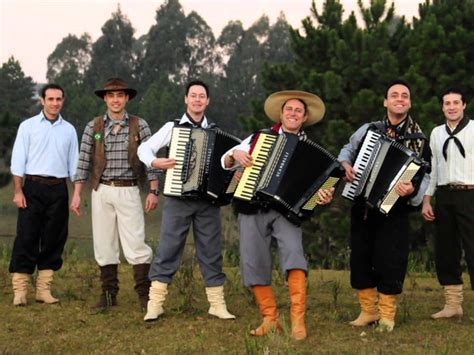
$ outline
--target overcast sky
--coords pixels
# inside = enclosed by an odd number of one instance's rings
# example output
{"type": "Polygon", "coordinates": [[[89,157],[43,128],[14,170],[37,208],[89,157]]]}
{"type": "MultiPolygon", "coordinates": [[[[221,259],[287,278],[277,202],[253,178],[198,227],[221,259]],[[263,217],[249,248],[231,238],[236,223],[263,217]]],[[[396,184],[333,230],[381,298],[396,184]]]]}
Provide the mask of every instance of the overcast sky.
{"type": "MultiPolygon", "coordinates": [[[[89,33],[94,41],[101,35],[101,27],[109,19],[119,3],[123,12],[130,20],[135,30],[135,38],[145,34],[155,22],[155,13],[164,0],[38,0],[0,0],[0,61],[4,64],[12,54],[20,63],[25,74],[32,77],[35,82],[46,82],[47,56],[52,53],[61,40],[69,34],[80,35],[85,32],[89,33]]],[[[294,27],[300,28],[301,20],[310,14],[311,0],[179,0],[186,14],[194,10],[206,21],[213,30],[216,37],[230,20],[240,20],[246,29],[264,14],[268,16],[273,24],[281,11],[284,13],[288,22],[294,27]]],[[[418,0],[395,0],[396,14],[403,15],[411,21],[412,17],[418,15],[418,0]]],[[[342,0],[346,15],[353,11],[357,11],[357,0],[342,0]]],[[[324,0],[315,0],[319,10],[324,0]]],[[[367,5],[371,0],[363,0],[367,5]]]]}

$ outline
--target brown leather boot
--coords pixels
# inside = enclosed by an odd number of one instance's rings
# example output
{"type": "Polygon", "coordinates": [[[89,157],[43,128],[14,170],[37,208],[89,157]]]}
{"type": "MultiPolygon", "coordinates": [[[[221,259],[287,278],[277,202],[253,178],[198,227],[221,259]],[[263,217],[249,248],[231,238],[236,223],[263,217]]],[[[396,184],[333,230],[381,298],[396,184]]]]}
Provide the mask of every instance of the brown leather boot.
{"type": "Polygon", "coordinates": [[[116,264],[109,265],[101,266],[100,269],[101,274],[100,277],[102,284],[102,292],[100,296],[99,300],[92,308],[92,313],[95,314],[100,313],[112,306],[117,306],[117,296],[119,288],[118,283],[118,265],[116,264]]]}
{"type": "Polygon", "coordinates": [[[150,266],[150,264],[138,264],[133,266],[135,285],[135,290],[138,296],[139,300],[142,310],[147,310],[147,305],[149,298],[149,291],[151,283],[148,278],[148,274],[150,266]]]}
{"type": "Polygon", "coordinates": [[[253,336],[262,336],[272,331],[279,331],[281,327],[278,320],[278,315],[277,311],[276,302],[270,285],[265,286],[255,286],[251,288],[255,296],[260,312],[263,317],[263,322],[257,329],[251,330],[250,334],[253,336]]]}
{"type": "Polygon", "coordinates": [[[378,307],[378,294],[376,288],[369,288],[358,290],[358,297],[360,305],[361,311],[358,317],[354,320],[348,323],[351,325],[354,326],[366,326],[379,320],[380,318],[378,307]]]}
{"type": "Polygon", "coordinates": [[[290,270],[288,274],[288,285],[291,302],[290,313],[292,332],[292,338],[296,340],[302,340],[306,338],[307,334],[304,321],[306,300],[306,273],[302,270],[290,270]]]}

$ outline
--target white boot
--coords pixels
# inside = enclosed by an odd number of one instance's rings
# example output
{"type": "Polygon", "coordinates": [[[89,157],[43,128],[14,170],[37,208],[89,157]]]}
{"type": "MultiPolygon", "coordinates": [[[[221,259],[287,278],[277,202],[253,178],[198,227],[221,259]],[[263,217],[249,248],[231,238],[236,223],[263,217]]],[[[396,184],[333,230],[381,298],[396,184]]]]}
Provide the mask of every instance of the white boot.
{"type": "Polygon", "coordinates": [[[36,281],[36,301],[45,303],[50,304],[58,303],[60,301],[51,295],[50,289],[53,278],[54,271],[50,269],[48,270],[38,270],[38,275],[36,281]]]}
{"type": "Polygon", "coordinates": [[[14,293],[14,297],[13,304],[15,306],[26,306],[27,302],[27,292],[30,275],[25,273],[12,273],[12,285],[14,293]]]}
{"type": "Polygon", "coordinates": [[[444,308],[440,311],[436,313],[431,315],[431,319],[449,318],[456,317],[461,318],[463,315],[462,302],[463,304],[463,284],[459,285],[448,285],[444,286],[445,300],[445,304],[444,308]]]}
{"type": "Polygon", "coordinates": [[[206,292],[207,296],[210,306],[208,313],[221,319],[235,319],[236,317],[228,312],[224,298],[224,286],[218,286],[216,287],[206,287],[206,292]]]}
{"type": "Polygon", "coordinates": [[[160,315],[164,314],[163,304],[165,300],[168,293],[167,289],[168,285],[159,281],[152,281],[151,286],[149,292],[149,300],[147,304],[147,312],[144,318],[144,321],[149,322],[156,321],[160,315]]]}

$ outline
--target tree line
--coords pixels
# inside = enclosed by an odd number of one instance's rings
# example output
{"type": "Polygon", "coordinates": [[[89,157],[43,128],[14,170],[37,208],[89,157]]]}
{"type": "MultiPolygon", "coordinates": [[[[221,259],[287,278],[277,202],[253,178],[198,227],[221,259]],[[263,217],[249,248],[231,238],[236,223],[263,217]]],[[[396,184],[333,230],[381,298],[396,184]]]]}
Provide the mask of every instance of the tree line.
{"type": "MultiPolygon", "coordinates": [[[[87,121],[104,111],[104,106],[92,93],[110,77],[120,76],[140,91],[138,98],[130,102],[128,110],[146,118],[154,132],[165,122],[179,117],[183,110],[184,84],[189,80],[198,78],[208,82],[211,88],[211,102],[207,115],[225,130],[242,137],[257,128],[268,126],[269,122],[263,112],[263,101],[268,94],[282,89],[298,89],[312,92],[320,96],[326,104],[326,115],[322,122],[310,128],[309,135],[336,155],[352,132],[363,123],[381,118],[384,114],[383,97],[386,84],[395,78],[403,78],[412,85],[412,114],[428,136],[433,127],[443,122],[439,95],[447,87],[458,86],[472,99],[474,91],[474,0],[427,0],[419,5],[418,16],[411,21],[397,15],[395,5],[384,0],[371,0],[367,6],[358,0],[358,18],[354,12],[345,17],[341,0],[325,0],[319,12],[314,0],[307,17],[301,20],[301,30],[289,26],[283,13],[273,25],[265,15],[246,30],[240,21],[229,21],[217,39],[204,19],[194,11],[185,15],[179,0],[166,0],[156,11],[155,21],[146,35],[135,38],[133,26],[119,6],[103,26],[101,35],[94,43],[86,32],[82,36],[66,35],[48,58],[47,80],[64,86],[67,100],[62,114],[74,124],[80,134],[87,121]]],[[[345,267],[347,263],[347,239],[349,228],[348,203],[338,197],[330,207],[320,209],[314,219],[305,225],[307,250],[312,263],[324,267],[345,267]]],[[[11,57],[0,69],[0,121],[1,149],[6,160],[20,121],[38,109],[32,99],[34,84],[31,78],[24,74],[18,61],[11,57]]],[[[414,240],[428,240],[431,230],[415,213],[412,222],[414,240]]],[[[466,113],[472,117],[474,106],[469,104],[466,113]]],[[[423,263],[430,259],[425,255],[423,263]]]]}

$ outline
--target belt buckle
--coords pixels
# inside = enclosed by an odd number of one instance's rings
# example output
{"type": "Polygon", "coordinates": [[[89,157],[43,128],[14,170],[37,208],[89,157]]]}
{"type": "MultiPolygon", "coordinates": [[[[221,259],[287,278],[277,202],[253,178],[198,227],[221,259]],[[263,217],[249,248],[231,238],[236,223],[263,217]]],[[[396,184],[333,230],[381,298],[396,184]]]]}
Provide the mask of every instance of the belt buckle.
{"type": "Polygon", "coordinates": [[[110,186],[115,187],[115,184],[113,180],[110,181],[110,186]]]}

